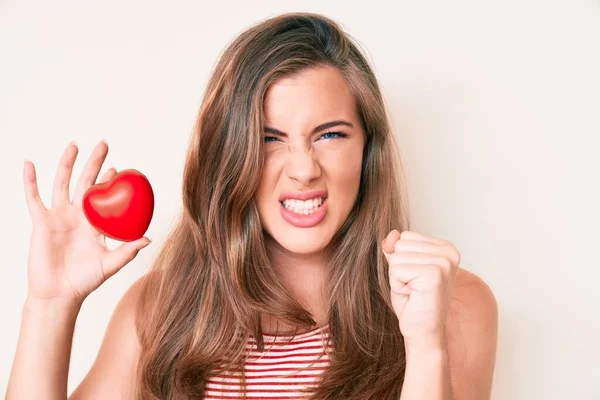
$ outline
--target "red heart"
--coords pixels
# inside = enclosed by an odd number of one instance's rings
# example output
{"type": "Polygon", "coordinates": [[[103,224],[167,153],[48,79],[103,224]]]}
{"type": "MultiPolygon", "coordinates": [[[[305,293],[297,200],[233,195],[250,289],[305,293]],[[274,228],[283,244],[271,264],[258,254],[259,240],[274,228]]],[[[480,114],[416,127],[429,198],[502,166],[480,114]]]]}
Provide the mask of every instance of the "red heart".
{"type": "Polygon", "coordinates": [[[146,231],[152,218],[154,206],[154,196],[152,188],[147,178],[140,172],[134,169],[127,169],[119,172],[109,181],[91,186],[85,193],[83,197],[83,211],[90,224],[107,237],[122,241],[131,241],[141,238],[146,231]]]}

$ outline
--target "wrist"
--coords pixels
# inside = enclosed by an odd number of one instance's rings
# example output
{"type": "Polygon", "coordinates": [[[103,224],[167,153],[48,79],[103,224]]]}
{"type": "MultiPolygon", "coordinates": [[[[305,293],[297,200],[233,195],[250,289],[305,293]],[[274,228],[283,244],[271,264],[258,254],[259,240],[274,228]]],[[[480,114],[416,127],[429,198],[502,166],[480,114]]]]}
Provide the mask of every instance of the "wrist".
{"type": "Polygon", "coordinates": [[[442,334],[433,336],[421,338],[417,340],[405,340],[405,351],[407,355],[412,354],[426,355],[430,354],[434,356],[441,354],[445,354],[447,348],[445,335],[442,334]]]}
{"type": "Polygon", "coordinates": [[[54,314],[78,314],[79,311],[83,302],[82,300],[63,298],[39,298],[28,295],[25,300],[23,307],[24,311],[31,314],[47,313],[54,314]]]}

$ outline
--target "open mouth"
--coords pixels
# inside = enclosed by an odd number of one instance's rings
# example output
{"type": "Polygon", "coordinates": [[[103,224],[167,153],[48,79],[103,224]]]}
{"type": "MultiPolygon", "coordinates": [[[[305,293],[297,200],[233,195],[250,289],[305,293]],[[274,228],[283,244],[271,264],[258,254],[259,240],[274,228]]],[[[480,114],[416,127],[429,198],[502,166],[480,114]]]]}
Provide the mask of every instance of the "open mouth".
{"type": "Polygon", "coordinates": [[[311,209],[303,209],[299,210],[297,206],[291,210],[289,209],[281,203],[280,211],[283,219],[291,225],[301,228],[308,228],[319,225],[325,218],[328,211],[328,201],[325,197],[322,202],[315,207],[314,204],[311,209]]]}
{"type": "Polygon", "coordinates": [[[311,215],[318,211],[323,205],[326,202],[327,198],[326,196],[305,201],[289,200],[281,201],[280,203],[286,210],[291,212],[299,216],[307,215],[311,215]]]}

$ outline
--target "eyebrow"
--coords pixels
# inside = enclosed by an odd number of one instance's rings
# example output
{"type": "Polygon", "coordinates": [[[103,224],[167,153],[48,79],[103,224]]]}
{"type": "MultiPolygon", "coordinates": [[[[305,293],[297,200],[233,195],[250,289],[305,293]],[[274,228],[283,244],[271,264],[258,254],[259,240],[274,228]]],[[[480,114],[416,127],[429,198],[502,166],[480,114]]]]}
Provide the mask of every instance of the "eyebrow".
{"type": "MultiPolygon", "coordinates": [[[[354,128],[353,124],[344,120],[336,120],[321,124],[315,127],[311,133],[313,134],[318,132],[335,126],[344,125],[349,127],[354,128]]],[[[264,132],[267,133],[271,133],[281,137],[285,137],[289,136],[286,133],[274,128],[270,127],[265,127],[264,132]]]]}

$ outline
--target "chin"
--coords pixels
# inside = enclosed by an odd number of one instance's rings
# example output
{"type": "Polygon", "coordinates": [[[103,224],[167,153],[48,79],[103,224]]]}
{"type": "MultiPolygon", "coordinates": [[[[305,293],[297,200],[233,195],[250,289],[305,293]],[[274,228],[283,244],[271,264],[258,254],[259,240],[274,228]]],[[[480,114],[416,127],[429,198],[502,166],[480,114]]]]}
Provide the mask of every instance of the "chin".
{"type": "Polygon", "coordinates": [[[276,242],[278,246],[287,252],[296,254],[309,255],[320,253],[325,249],[328,243],[324,238],[307,237],[301,234],[290,234],[286,235],[278,235],[272,236],[272,240],[276,242]]]}
{"type": "Polygon", "coordinates": [[[310,243],[305,243],[307,242],[302,243],[295,241],[288,241],[291,243],[280,243],[281,246],[291,253],[298,254],[307,255],[311,255],[319,253],[325,249],[326,245],[319,244],[317,245],[313,245],[310,243]]]}

